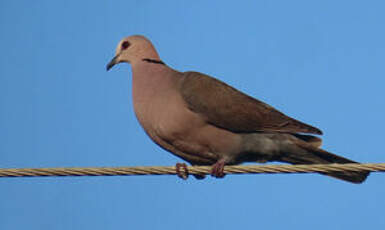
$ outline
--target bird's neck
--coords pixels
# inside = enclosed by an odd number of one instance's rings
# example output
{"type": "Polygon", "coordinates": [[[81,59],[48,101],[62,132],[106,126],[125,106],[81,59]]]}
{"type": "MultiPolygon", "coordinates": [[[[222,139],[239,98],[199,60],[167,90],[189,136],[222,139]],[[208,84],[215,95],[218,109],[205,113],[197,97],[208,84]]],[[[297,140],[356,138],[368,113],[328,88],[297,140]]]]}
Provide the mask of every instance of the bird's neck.
{"type": "Polygon", "coordinates": [[[176,90],[178,82],[178,73],[164,64],[159,63],[155,63],[151,61],[141,61],[143,62],[138,62],[132,65],[132,90],[133,102],[136,114],[140,121],[141,114],[145,113],[144,111],[152,108],[154,104],[159,103],[160,100],[165,100],[169,92],[176,90]]]}
{"type": "Polygon", "coordinates": [[[166,87],[169,87],[174,84],[169,84],[175,81],[175,74],[173,74],[174,70],[165,65],[161,60],[157,59],[144,58],[139,62],[135,62],[137,63],[132,64],[133,84],[133,92],[140,94],[143,91],[150,91],[146,93],[152,93],[150,92],[156,93],[166,87]]]}
{"type": "Polygon", "coordinates": [[[145,58],[143,59],[142,60],[142,61],[150,63],[157,64],[165,65],[166,64],[162,61],[158,59],[145,58]]]}

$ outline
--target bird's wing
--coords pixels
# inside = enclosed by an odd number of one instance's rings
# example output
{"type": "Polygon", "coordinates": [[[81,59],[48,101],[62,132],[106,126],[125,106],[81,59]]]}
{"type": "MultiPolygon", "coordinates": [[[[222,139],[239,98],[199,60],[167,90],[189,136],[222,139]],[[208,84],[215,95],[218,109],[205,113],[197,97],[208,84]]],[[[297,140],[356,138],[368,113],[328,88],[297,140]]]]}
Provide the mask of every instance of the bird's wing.
{"type": "Polygon", "coordinates": [[[196,72],[184,72],[180,87],[181,93],[184,99],[191,110],[204,116],[208,123],[224,129],[239,133],[248,132],[268,131],[277,132],[300,133],[304,133],[323,134],[319,129],[303,123],[287,116],[270,106],[245,94],[226,84],[212,77],[196,72]]]}

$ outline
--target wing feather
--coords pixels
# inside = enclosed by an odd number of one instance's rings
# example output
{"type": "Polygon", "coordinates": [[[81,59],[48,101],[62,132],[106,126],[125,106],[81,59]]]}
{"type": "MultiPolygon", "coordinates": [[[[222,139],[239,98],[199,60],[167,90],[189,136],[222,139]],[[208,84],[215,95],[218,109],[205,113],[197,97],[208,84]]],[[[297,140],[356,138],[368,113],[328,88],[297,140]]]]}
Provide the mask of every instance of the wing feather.
{"type": "Polygon", "coordinates": [[[181,92],[184,99],[192,111],[202,114],[206,118],[208,122],[214,125],[231,131],[240,133],[247,132],[269,131],[276,132],[301,133],[323,134],[320,130],[316,128],[289,117],[270,106],[239,91],[223,82],[209,76],[196,72],[184,72],[181,84],[181,92]]]}

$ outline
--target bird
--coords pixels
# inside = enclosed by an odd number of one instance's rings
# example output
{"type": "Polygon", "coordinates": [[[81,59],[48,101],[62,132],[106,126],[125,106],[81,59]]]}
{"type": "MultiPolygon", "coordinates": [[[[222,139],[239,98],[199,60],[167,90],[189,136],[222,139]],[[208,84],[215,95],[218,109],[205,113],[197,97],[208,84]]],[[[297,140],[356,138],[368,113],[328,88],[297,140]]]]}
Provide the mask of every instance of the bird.
{"type": "MultiPolygon", "coordinates": [[[[224,165],[235,165],[247,162],[265,163],[273,161],[294,164],[305,164],[358,163],[321,149],[322,139],[315,135],[322,135],[322,131],[317,128],[290,117],[267,104],[246,94],[215,78],[199,72],[192,71],[182,72],[175,70],[164,63],[150,40],[143,35],[134,35],[123,38],[117,45],[115,56],[106,66],[107,72],[118,63],[130,63],[132,70],[132,97],[135,114],[137,119],[148,136],[160,147],[195,166],[202,165],[211,166],[211,176],[218,178],[224,178],[224,165]]],[[[361,183],[370,175],[368,171],[353,172],[345,171],[343,172],[326,172],[322,174],[357,184],[361,183]]],[[[180,167],[186,168],[186,163],[177,163],[176,167],[177,173],[180,177],[186,178],[181,172],[180,167]]],[[[202,179],[205,175],[194,175],[197,179],[202,179]]]]}

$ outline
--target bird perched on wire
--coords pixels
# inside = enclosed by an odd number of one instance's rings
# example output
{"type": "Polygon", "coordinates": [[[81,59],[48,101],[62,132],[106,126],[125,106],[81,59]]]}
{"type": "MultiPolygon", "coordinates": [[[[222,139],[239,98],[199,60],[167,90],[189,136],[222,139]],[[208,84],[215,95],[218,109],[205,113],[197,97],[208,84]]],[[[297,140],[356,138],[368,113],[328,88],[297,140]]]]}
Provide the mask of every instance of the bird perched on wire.
{"type": "MultiPolygon", "coordinates": [[[[156,50],[150,41],[143,36],[136,35],[127,37],[120,41],[116,49],[116,56],[107,64],[107,70],[111,69],[114,65],[123,62],[130,63],[132,68],[132,88],[134,110],[137,118],[147,134],[154,142],[164,149],[194,165],[212,165],[212,176],[219,178],[224,176],[224,166],[238,164],[245,162],[262,162],[275,161],[298,164],[357,163],[320,149],[321,139],[311,134],[322,134],[321,130],[289,117],[268,105],[241,92],[217,79],[198,72],[179,72],[166,65],[160,58],[156,50]]],[[[361,172],[347,172],[327,172],[326,175],[354,183],[361,183],[365,180],[369,173],[365,171],[361,172]]],[[[177,164],[177,172],[182,178],[181,167],[186,168],[186,164],[177,164]]],[[[197,179],[204,176],[196,175],[197,179]]]]}

